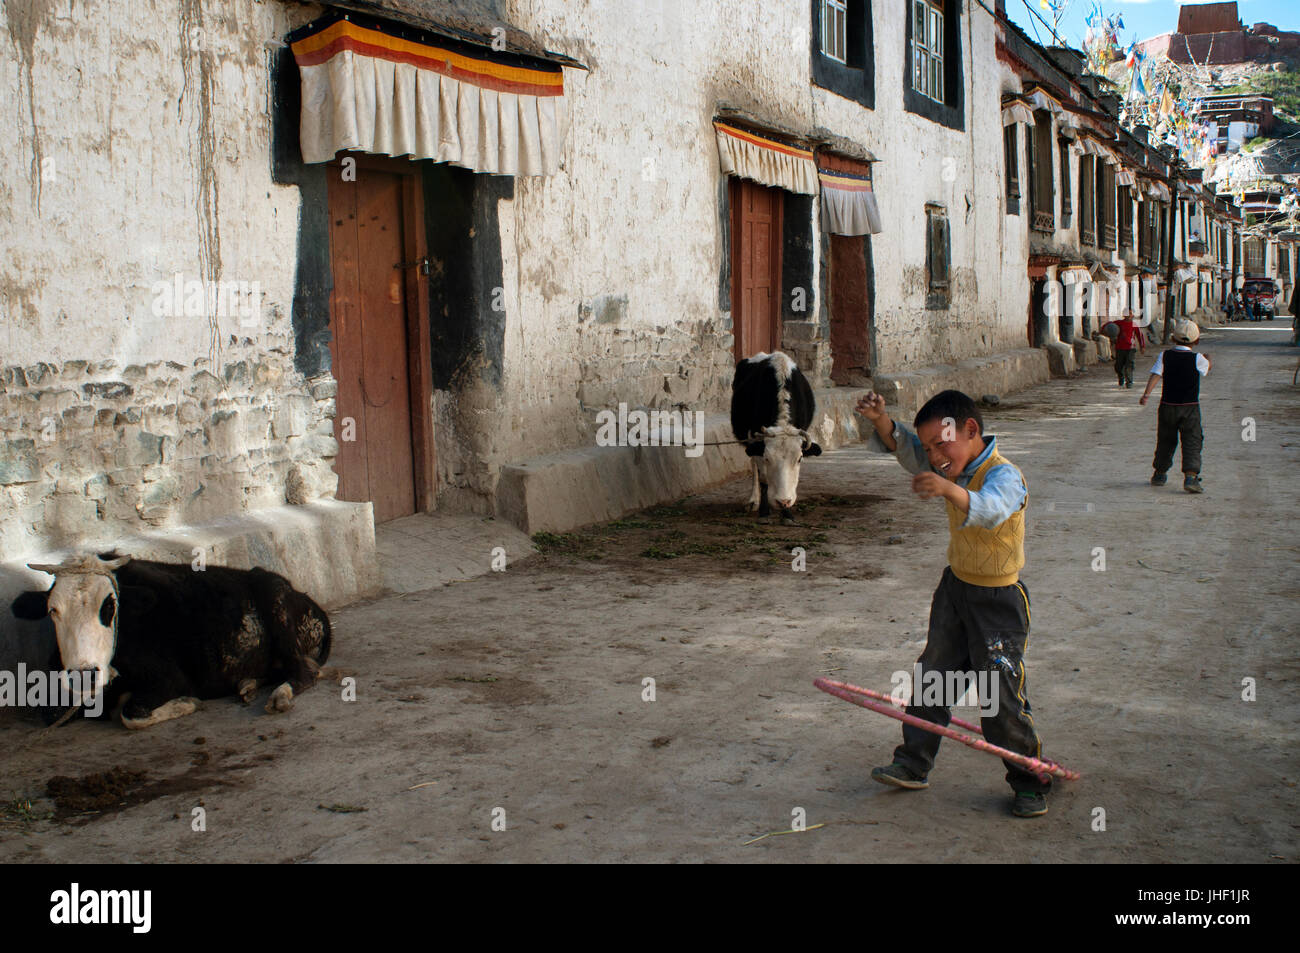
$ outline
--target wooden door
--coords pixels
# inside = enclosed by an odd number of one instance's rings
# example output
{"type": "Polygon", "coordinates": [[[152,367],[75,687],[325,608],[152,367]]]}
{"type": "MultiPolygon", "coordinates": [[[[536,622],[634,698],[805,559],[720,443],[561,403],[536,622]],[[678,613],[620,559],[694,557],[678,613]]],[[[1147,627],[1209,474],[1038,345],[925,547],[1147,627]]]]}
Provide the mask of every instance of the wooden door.
{"type": "Polygon", "coordinates": [[[783,199],[781,190],[760,185],[750,180],[733,177],[729,180],[732,238],[732,309],[735,356],[739,360],[759,352],[780,350],[781,340],[780,312],[781,282],[782,217],[783,199]]]}
{"type": "Polygon", "coordinates": [[[417,511],[415,462],[413,450],[411,356],[408,346],[408,291],[404,255],[403,176],[358,167],[354,181],[345,181],[334,168],[329,176],[331,262],[334,285],[331,298],[331,352],[338,388],[334,434],[340,445],[336,465],[339,480],[337,499],[373,503],[376,524],[417,511]]]}
{"type": "Polygon", "coordinates": [[[830,235],[830,319],[829,323],[832,364],[831,378],[835,384],[845,386],[863,386],[871,375],[872,322],[866,256],[866,239],[861,236],[830,235]]]}

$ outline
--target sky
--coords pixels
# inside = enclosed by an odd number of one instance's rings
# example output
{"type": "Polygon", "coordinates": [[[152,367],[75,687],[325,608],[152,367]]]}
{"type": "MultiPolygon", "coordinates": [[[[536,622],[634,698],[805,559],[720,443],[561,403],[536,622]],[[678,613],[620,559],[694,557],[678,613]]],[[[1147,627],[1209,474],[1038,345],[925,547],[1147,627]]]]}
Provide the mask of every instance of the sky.
{"type": "MultiPolygon", "coordinates": [[[[1081,50],[1086,29],[1085,18],[1096,6],[1100,6],[1106,16],[1123,15],[1124,29],[1120,31],[1120,47],[1126,47],[1133,40],[1144,40],[1176,29],[1180,4],[1171,0],[1112,0],[1100,3],[1096,0],[1069,0],[1057,31],[1071,46],[1081,50]]],[[[1293,0],[1238,0],[1238,18],[1248,26],[1258,22],[1270,23],[1282,30],[1300,31],[1300,4],[1293,0]]],[[[1006,0],[1007,13],[1029,36],[1047,43],[1052,42],[1050,31],[1026,9],[1026,2],[1048,23],[1053,21],[1052,11],[1042,8],[1040,0],[1006,0]]]]}

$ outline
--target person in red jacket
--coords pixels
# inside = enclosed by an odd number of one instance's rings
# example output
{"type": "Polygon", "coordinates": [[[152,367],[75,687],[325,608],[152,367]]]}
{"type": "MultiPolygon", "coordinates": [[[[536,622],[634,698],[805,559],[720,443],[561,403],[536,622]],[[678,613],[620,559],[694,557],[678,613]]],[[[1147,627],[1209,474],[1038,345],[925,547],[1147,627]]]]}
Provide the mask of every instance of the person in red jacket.
{"type": "Polygon", "coordinates": [[[1144,333],[1134,322],[1131,310],[1125,308],[1119,321],[1116,322],[1119,331],[1115,344],[1115,356],[1114,365],[1118,380],[1118,385],[1122,388],[1131,388],[1133,384],[1133,375],[1138,350],[1144,352],[1144,333]]]}

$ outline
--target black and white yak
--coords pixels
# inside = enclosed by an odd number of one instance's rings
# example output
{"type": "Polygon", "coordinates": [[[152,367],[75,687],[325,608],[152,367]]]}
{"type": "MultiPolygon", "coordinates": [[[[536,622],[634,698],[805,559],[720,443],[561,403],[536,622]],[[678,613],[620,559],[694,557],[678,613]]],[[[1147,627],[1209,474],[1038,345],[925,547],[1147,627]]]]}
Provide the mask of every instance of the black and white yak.
{"type": "Polygon", "coordinates": [[[101,686],[106,695],[96,707],[110,713],[122,701],[121,720],[127,728],[143,728],[196,711],[198,700],[238,694],[248,703],[260,684],[278,683],[265,707],[268,713],[290,709],[294,696],[314,684],[331,648],[331,626],[327,615],[310,597],[296,590],[283,576],[258,568],[247,570],[210,566],[202,570],[108,553],[53,565],[29,564],[56,577],[50,590],[23,592],[12,604],[13,615],[22,619],[52,618],[57,642],[50,655],[50,670],[78,674],[77,683],[101,686]]]}
{"type": "Polygon", "coordinates": [[[793,360],[782,352],[770,353],[760,353],[738,362],[732,388],[731,421],[734,437],[746,444],[746,452],[752,459],[754,482],[748,508],[762,516],[770,515],[769,494],[778,507],[783,519],[792,521],[802,458],[821,454],[822,448],[806,432],[813,421],[816,405],[812,388],[793,360]]]}

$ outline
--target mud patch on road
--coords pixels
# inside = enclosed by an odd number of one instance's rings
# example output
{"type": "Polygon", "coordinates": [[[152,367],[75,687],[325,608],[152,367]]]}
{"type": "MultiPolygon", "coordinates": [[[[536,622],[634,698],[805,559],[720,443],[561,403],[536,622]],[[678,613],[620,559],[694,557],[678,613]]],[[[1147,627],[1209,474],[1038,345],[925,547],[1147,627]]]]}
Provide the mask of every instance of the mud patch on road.
{"type": "Polygon", "coordinates": [[[731,576],[738,571],[766,572],[789,569],[798,549],[823,572],[852,579],[877,578],[884,571],[837,563],[838,552],[891,532],[892,518],[883,516],[893,499],[875,494],[811,494],[797,503],[795,523],[782,520],[776,515],[760,519],[735,500],[747,496],[748,478],[742,478],[708,494],[653,508],[610,522],[570,533],[537,533],[533,537],[545,563],[576,564],[595,561],[610,567],[731,576]]]}
{"type": "MultiPolygon", "coordinates": [[[[237,786],[239,782],[224,777],[229,771],[260,766],[262,764],[243,763],[200,770],[208,765],[206,759],[202,765],[192,765],[189,771],[179,776],[151,781],[146,771],[130,769],[116,765],[103,772],[95,772],[75,778],[61,775],[53,776],[46,781],[46,795],[54,806],[50,819],[78,826],[163,797],[220,787],[237,786]]],[[[267,754],[255,759],[264,764],[275,756],[267,754]]]]}
{"type": "Polygon", "coordinates": [[[461,697],[466,702],[515,707],[539,703],[548,697],[536,684],[513,676],[482,675],[478,676],[452,676],[446,680],[448,687],[470,690],[461,697]]]}

